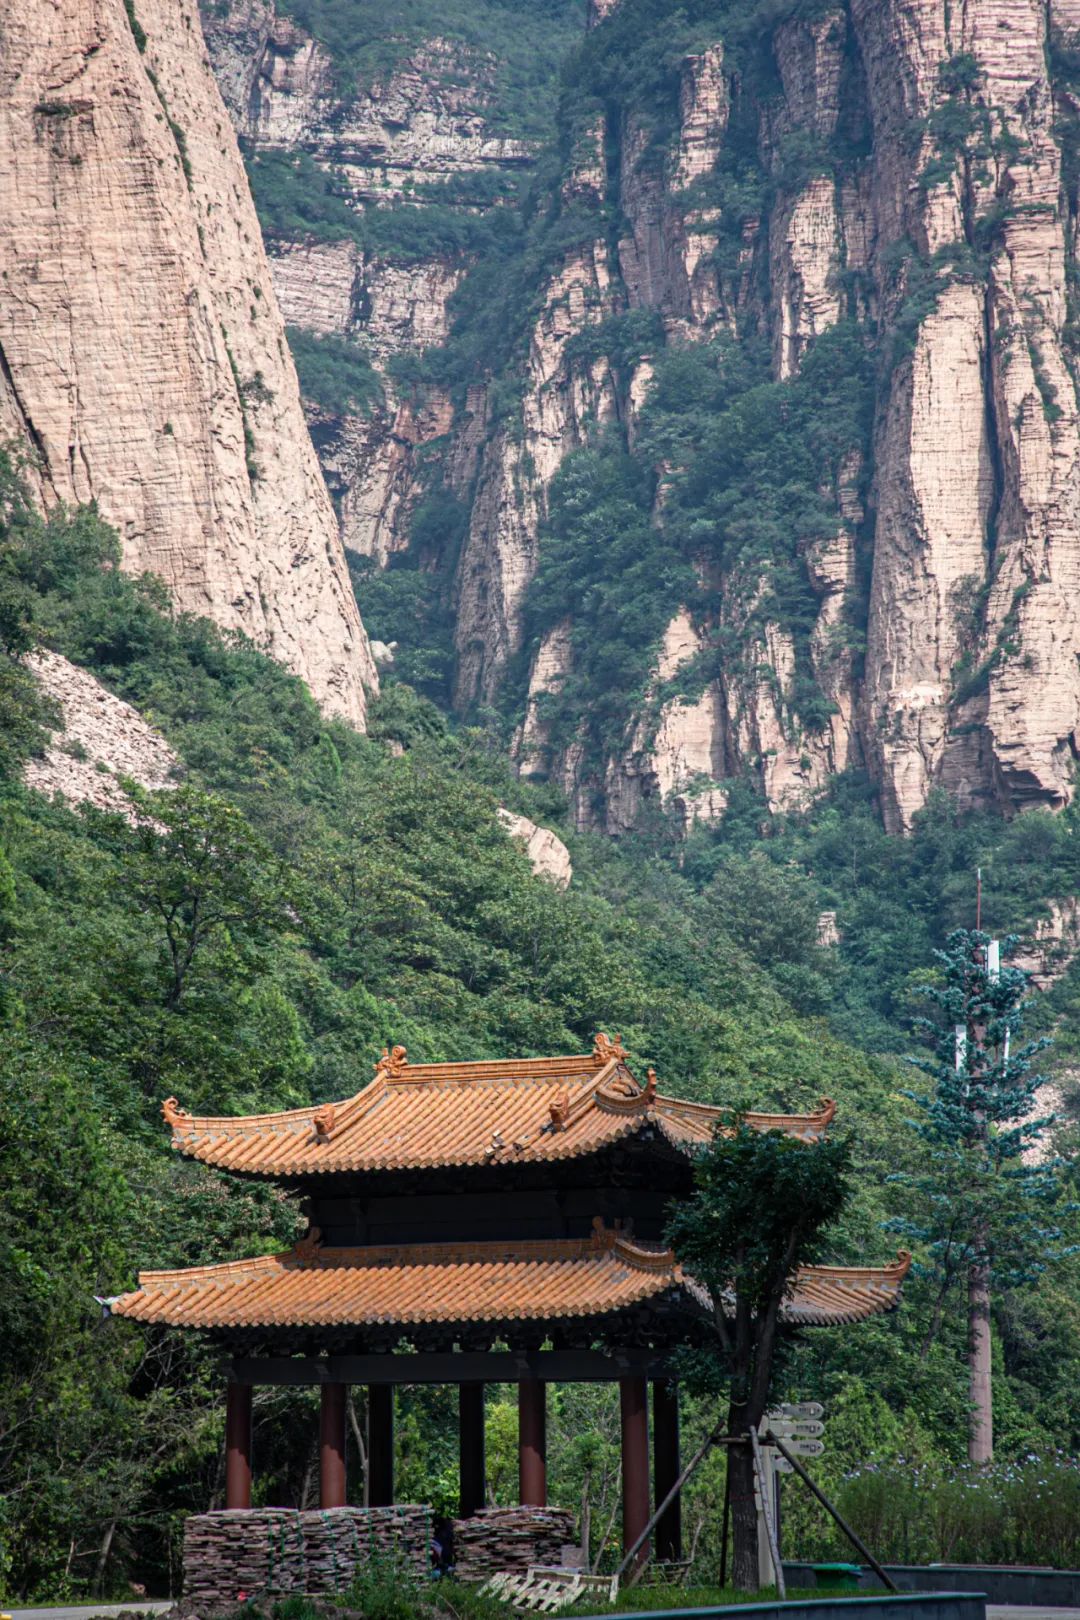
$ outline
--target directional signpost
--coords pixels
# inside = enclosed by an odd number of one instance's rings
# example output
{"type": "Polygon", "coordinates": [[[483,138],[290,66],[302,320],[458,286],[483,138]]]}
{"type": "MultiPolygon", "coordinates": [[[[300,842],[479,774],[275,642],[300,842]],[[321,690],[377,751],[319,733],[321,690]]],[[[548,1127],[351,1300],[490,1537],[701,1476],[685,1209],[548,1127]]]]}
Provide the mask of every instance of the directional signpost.
{"type": "MultiPolygon", "coordinates": [[[[770,1431],[783,1442],[788,1452],[793,1456],[808,1457],[820,1456],[824,1450],[824,1406],[816,1400],[783,1404],[765,1414],[759,1432],[763,1436],[770,1431]]],[[[762,1444],[761,1453],[779,1545],[780,1520],[779,1475],[794,1472],[793,1465],[780,1455],[774,1445],[762,1444]]],[[[756,1492],[759,1517],[759,1577],[763,1586],[775,1584],[776,1578],[760,1493],[756,1492]]]]}

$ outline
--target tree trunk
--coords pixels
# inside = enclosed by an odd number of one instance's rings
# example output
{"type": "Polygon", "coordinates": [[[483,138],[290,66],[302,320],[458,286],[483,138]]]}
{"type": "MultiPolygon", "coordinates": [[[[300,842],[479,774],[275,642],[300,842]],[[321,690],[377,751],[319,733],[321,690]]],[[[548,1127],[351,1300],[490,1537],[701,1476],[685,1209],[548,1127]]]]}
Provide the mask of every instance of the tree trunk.
{"type": "Polygon", "coordinates": [[[759,1588],[757,1512],[755,1507],[753,1454],[749,1442],[742,1445],[730,1445],[727,1449],[727,1462],[730,1478],[730,1503],[732,1534],[732,1585],[737,1591],[756,1592],[759,1588]]]}
{"type": "MultiPolygon", "coordinates": [[[[991,1462],[993,1457],[992,1375],[991,1365],[990,1267],[987,1261],[980,1259],[970,1266],[968,1278],[969,1320],[969,1392],[971,1411],[969,1437],[969,1461],[981,1465],[991,1462]]],[[[976,1246],[985,1250],[985,1233],[976,1236],[976,1246]]]]}
{"type": "Polygon", "coordinates": [[[115,1518],[107,1526],[102,1540],[92,1585],[92,1591],[96,1597],[101,1597],[108,1560],[117,1525],[115,1518]]]}

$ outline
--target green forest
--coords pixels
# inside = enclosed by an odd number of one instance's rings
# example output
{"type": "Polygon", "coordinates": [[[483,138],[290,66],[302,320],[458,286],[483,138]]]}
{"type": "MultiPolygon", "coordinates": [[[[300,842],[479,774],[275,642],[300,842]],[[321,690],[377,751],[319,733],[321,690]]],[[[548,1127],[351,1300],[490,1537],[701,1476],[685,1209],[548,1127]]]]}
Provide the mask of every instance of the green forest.
{"type": "MultiPolygon", "coordinates": [[[[1080,888],[1080,800],[1057,814],[965,814],[937,791],[903,840],[886,835],[870,778],[845,772],[806,810],[771,815],[752,774],[729,780],[724,820],[682,835],[658,806],[618,843],[578,831],[557,788],[515,776],[507,745],[522,708],[528,651],[573,608],[575,667],[547,714],[554,743],[579,734],[599,762],[635,721],[664,624],[695,587],[691,559],[705,542],[718,569],[754,585],[755,612],[791,632],[798,661],[790,708],[806,732],[822,728],[829,710],[808,662],[813,610],[804,550],[829,528],[841,462],[870,445],[880,376],[851,287],[851,308],[787,382],[774,382],[760,332],[661,353],[635,445],[607,431],[565,460],[554,482],[526,610],[527,647],[490,711],[451,714],[452,622],[447,583],[469,514],[432,467],[407,554],[385,573],[350,559],[367,631],[400,647],[363,735],[321,713],[306,687],[245,640],[173,609],[160,582],[120,572],[120,540],[92,507],[35,511],[15,452],[0,449],[0,1201],[0,1601],[175,1592],[184,1517],[223,1500],[223,1407],[219,1364],[195,1339],[104,1319],[99,1301],[133,1286],[137,1271],[274,1253],[297,1236],[300,1212],[276,1190],[233,1180],[171,1154],[160,1103],[227,1115],[351,1097],[389,1044],[429,1062],[589,1051],[597,1030],[620,1031],[637,1074],[654,1065],[662,1091],[727,1107],[796,1111],[833,1097],[851,1150],[853,1193],[829,1242],[833,1262],[881,1264],[908,1245],[916,1259],[895,1315],[794,1337],[780,1360],[776,1396],[825,1402],[828,1443],[812,1469],[882,1558],[1078,1565],[1080,1551],[1080,1206],[1073,1163],[1079,1128],[1080,960],[1061,969],[1024,1012],[1033,1066],[1058,1087],[1047,1152],[1063,1160],[1043,1232],[994,1279],[994,1465],[969,1466],[965,1280],[939,1224],[958,1162],[922,1104],[941,1010],[949,934],[974,927],[1023,940],[1080,888]],[[23,765],[64,732],[27,666],[35,648],[57,650],[158,727],[179,759],[175,787],[151,793],[130,782],[125,816],[51,800],[23,784],[23,765]],[[501,805],[555,830],[571,851],[575,878],[565,893],[538,877],[498,820],[501,805]],[[676,466],[662,525],[653,522],[659,465],[676,466]]],[[[330,48],[342,93],[395,65],[434,28],[491,60],[495,130],[546,144],[531,182],[442,189],[361,216],[306,157],[247,154],[266,234],[342,239],[404,267],[441,253],[469,261],[445,347],[390,362],[396,389],[490,381],[493,421],[513,418],[517,366],[546,267],[598,224],[558,193],[586,114],[645,107],[656,153],[670,136],[681,58],[717,21],[706,1],[628,0],[616,29],[586,37],[577,0],[517,7],[508,0],[401,0],[392,31],[370,1],[290,0],[284,9],[330,48]]],[[[618,1393],[582,1384],[551,1392],[550,1497],[588,1518],[597,1567],[618,1563],[618,1393]]],[[[256,1397],[256,1503],[312,1504],[316,1478],[317,1396],[267,1388],[256,1397]]],[[[416,1387],[399,1392],[397,1495],[448,1511],[457,1496],[454,1392],[416,1387]]],[[[304,395],[325,412],[372,412],[385,383],[359,344],[290,330],[304,395]]],[[[736,107],[729,155],[711,184],[727,221],[722,258],[774,184],[736,107]]],[[[715,1452],[692,1482],[684,1517],[695,1582],[716,1580],[725,1463],[715,1452]]],[[[517,1410],[509,1387],[487,1394],[488,1489],[494,1502],[515,1499],[517,1410]]],[[[656,321],[639,310],[581,333],[578,353],[627,369],[656,346],[656,321]]],[[[823,1513],[785,1483],[785,1552],[833,1559],[847,1550],[823,1513]]],[[[732,2],[721,7],[744,85],[771,72],[756,36],[771,7],[732,2]]],[[[687,696],[746,653],[746,636],[723,639],[678,679],[687,696]]],[[[896,353],[909,337],[950,266],[930,266],[895,323],[896,353]]],[[[855,161],[866,137],[853,123],[828,153],[790,149],[791,168],[855,161]]],[[[683,1407],[686,1452],[715,1423],[717,1397],[702,1388],[683,1407]]],[[[862,551],[859,594],[847,604],[843,632],[858,654],[867,574],[862,551]]]]}
{"type": "MultiPolygon", "coordinates": [[[[638,1067],[655,1064],[665,1090],[706,1101],[794,1109],[832,1095],[852,1136],[858,1184],[831,1258],[880,1261],[893,1253],[928,1156],[910,1122],[913,993],[950,925],[970,921],[973,866],[983,865],[984,920],[1002,930],[1038,910],[1038,896],[1075,882],[1072,814],[964,822],[936,801],[904,844],[884,838],[865,790],[846,782],[809,816],[764,830],[752,798],[723,827],[676,850],[659,831],[617,846],[566,831],[555,792],[515,781],[495,732],[456,726],[406,685],[387,685],[365,737],[321,717],[305,688],[243,641],[170,611],[160,585],[119,572],[117,538],[89,508],[36,516],[9,457],[3,466],[0,596],[3,781],[0,818],[0,1131],[5,1221],[0,1466],[5,1591],[33,1597],[176,1582],[181,1518],[221,1492],[221,1400],[212,1357],[179,1334],[150,1337],[102,1317],[95,1300],[131,1286],[137,1266],[183,1265],[274,1250],[295,1235],[298,1213],[281,1197],[175,1160],[159,1115],[163,1096],[216,1112],[268,1109],[353,1094],[388,1041],[428,1060],[586,1050],[597,1027],[619,1027],[638,1067]],[[32,646],[48,645],[89,670],[159,726],[183,763],[175,791],[133,794],[131,819],[50,802],[20,784],[20,765],[55,725],[24,665],[32,646]],[[576,876],[567,894],[536,877],[495,819],[500,802],[564,831],[576,876]],[[196,894],[205,923],[176,940],[170,902],[196,894]],[[817,944],[818,911],[836,909],[841,945],[817,944]]],[[[1023,1558],[1074,1560],[1075,1523],[1061,1507],[1074,1487],[1075,1375],[1080,1356],[1075,1259],[1004,1285],[995,1298],[995,1402],[1001,1478],[965,1487],[966,1375],[962,1301],[926,1248],[896,1317],[806,1336],[782,1366],[783,1390],[827,1402],[830,1444],[820,1466],[883,1552],[913,1557],[966,1548],[1005,1536],[1023,1558]],[[1024,1468],[1055,1469],[1046,1521],[1019,1513],[1024,1468]]],[[[588,1503],[599,1537],[617,1499],[617,1412],[607,1391],[568,1388],[554,1399],[552,1499],[588,1503]]],[[[456,1488],[451,1392],[405,1393],[397,1440],[400,1496],[449,1504],[456,1488]]],[[[300,1501],[310,1489],[315,1412],[307,1395],[272,1391],[256,1409],[260,1499],[300,1501]]],[[[515,1406],[496,1391],[489,1406],[489,1485],[496,1498],[513,1494],[515,1406]]],[[[687,1508],[703,1567],[715,1560],[721,1467],[708,1465],[687,1508]]],[[[1055,1064],[1067,1060],[1075,1037],[1070,973],[1033,1009],[1032,1026],[1056,1032],[1055,1064]]],[[[826,1522],[795,1501],[787,1518],[792,1549],[837,1552],[826,1522]]],[[[704,1395],[687,1412],[690,1434],[710,1420],[704,1395]]]]}

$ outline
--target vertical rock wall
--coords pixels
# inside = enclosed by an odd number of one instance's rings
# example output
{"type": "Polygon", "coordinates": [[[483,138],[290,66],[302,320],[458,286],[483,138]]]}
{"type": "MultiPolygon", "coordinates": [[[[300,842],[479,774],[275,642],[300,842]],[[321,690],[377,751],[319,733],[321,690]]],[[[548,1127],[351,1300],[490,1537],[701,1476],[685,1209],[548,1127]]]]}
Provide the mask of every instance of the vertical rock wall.
{"type": "Polygon", "coordinates": [[[15,0],[0,20],[0,162],[9,204],[0,250],[0,432],[21,439],[33,453],[32,479],[43,502],[94,500],[121,534],[125,567],[158,573],[180,607],[243,631],[305,679],[326,707],[363,725],[366,689],[378,683],[346,572],[329,500],[301,413],[297,385],[233,130],[208,66],[196,9],[184,0],[139,0],[131,22],[121,0],[15,0]]]}
{"type": "MultiPolygon", "coordinates": [[[[1070,797],[1080,726],[1080,438],[1074,377],[1079,97],[1068,62],[1080,45],[1080,0],[839,0],[811,16],[777,22],[766,43],[774,74],[750,106],[747,75],[715,39],[682,62],[673,126],[658,153],[647,108],[609,107],[562,175],[562,200],[595,208],[596,238],[548,265],[535,289],[520,407],[492,411],[473,389],[465,415],[445,398],[389,405],[362,428],[319,434],[350,544],[383,559],[402,543],[422,444],[445,440],[447,477],[471,509],[455,581],[458,706],[493,700],[522,641],[525,594],[535,570],[552,480],[565,456],[607,425],[633,450],[655,356],[624,377],[605,360],[585,362],[575,336],[615,314],[652,311],[664,345],[703,343],[720,334],[766,340],[776,380],[796,378],[816,339],[841,320],[858,320],[877,371],[872,456],[853,455],[830,491],[837,527],[801,557],[818,616],[800,656],[830,709],[826,723],[806,729],[792,700],[798,663],[791,633],[761,619],[755,581],[719,575],[705,555],[694,560],[709,605],[682,604],[661,643],[644,712],[606,762],[589,758],[580,738],[552,747],[543,700],[567,679],[573,655],[572,623],[555,625],[536,649],[515,750],[521,769],[557,779],[573,798],[579,823],[625,831],[649,800],[668,803],[684,823],[723,812],[725,780],[750,770],[772,809],[800,805],[835,771],[863,764],[875,780],[888,827],[904,831],[937,784],[968,806],[1059,806],[1070,797]],[[761,214],[744,217],[736,255],[714,182],[733,141],[745,158],[748,132],[763,185],[761,214]],[[698,697],[663,697],[671,670],[701,659],[711,672],[698,697]],[[716,661],[718,642],[743,650],[716,661]]],[[[424,164],[526,161],[528,154],[493,151],[483,125],[439,98],[437,68],[417,57],[400,83],[335,123],[327,118],[328,67],[312,44],[254,0],[246,46],[240,2],[230,11],[235,60],[218,61],[239,119],[253,140],[331,149],[354,165],[358,186],[424,164]]],[[[382,308],[399,349],[437,344],[446,326],[449,283],[414,278],[381,299],[366,267],[331,255],[311,277],[300,247],[278,250],[279,286],[298,323],[346,332],[382,308]]],[[[587,21],[601,38],[618,0],[594,0],[587,21]]]]}

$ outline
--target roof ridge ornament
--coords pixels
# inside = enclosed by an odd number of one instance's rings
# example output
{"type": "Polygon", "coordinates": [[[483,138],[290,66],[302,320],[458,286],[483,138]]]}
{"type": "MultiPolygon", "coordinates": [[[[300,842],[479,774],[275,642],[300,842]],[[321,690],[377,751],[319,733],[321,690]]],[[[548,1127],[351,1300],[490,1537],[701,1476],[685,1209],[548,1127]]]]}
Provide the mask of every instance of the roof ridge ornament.
{"type": "Polygon", "coordinates": [[[656,1100],[658,1080],[655,1068],[649,1067],[646,1072],[646,1076],[647,1082],[643,1092],[643,1096],[645,1101],[650,1104],[656,1100]]]}
{"type": "Polygon", "coordinates": [[[558,1130],[565,1129],[569,1121],[571,1101],[568,1089],[564,1086],[559,1086],[550,1100],[549,1107],[551,1124],[558,1130]]]}
{"type": "Polygon", "coordinates": [[[175,1131],[183,1128],[184,1124],[190,1121],[191,1115],[187,1110],[180,1107],[175,1097],[169,1097],[162,1102],[161,1109],[162,1115],[166,1123],[175,1131]]]}
{"type": "Polygon", "coordinates": [[[406,1046],[396,1045],[391,1049],[384,1046],[382,1055],[375,1065],[375,1076],[390,1079],[400,1078],[408,1066],[406,1046]]]}
{"type": "Polygon", "coordinates": [[[614,1060],[621,1061],[626,1059],[628,1055],[622,1043],[621,1035],[617,1034],[613,1041],[606,1033],[601,1031],[597,1033],[594,1039],[593,1056],[594,1060],[604,1064],[614,1060]]]}
{"type": "Polygon", "coordinates": [[[293,1252],[295,1257],[306,1262],[318,1259],[322,1246],[322,1231],[317,1225],[309,1225],[307,1232],[294,1246],[293,1252]]]}
{"type": "Polygon", "coordinates": [[[333,1130],[335,1118],[335,1107],[333,1103],[327,1103],[316,1109],[312,1116],[312,1123],[316,1139],[320,1141],[329,1141],[333,1130]]]}

